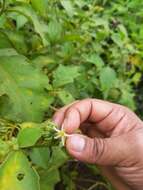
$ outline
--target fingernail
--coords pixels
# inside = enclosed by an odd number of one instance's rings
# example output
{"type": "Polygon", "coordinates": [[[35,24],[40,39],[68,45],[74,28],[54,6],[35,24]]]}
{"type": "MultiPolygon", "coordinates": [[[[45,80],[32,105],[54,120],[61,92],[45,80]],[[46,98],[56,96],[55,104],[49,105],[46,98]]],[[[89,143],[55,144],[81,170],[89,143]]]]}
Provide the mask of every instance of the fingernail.
{"type": "Polygon", "coordinates": [[[84,150],[85,144],[86,143],[84,138],[80,136],[75,135],[75,136],[70,137],[68,140],[68,144],[70,145],[70,149],[72,149],[74,151],[78,152],[82,152],[84,150]]]}

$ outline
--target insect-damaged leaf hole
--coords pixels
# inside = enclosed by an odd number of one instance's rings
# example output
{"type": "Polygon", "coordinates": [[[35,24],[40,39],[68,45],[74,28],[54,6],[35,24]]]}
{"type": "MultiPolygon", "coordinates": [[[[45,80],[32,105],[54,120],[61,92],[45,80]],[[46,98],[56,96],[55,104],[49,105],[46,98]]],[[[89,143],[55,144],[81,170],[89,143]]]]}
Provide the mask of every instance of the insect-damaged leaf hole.
{"type": "Polygon", "coordinates": [[[25,175],[24,173],[18,173],[17,175],[17,179],[20,181],[22,181],[24,179],[25,175]]]}

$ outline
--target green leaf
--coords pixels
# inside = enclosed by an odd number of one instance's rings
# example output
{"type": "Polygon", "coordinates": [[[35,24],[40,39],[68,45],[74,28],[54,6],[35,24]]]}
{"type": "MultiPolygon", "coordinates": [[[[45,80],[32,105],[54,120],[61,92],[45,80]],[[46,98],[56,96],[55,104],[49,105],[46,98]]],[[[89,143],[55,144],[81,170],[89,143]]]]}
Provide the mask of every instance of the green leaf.
{"type": "Polygon", "coordinates": [[[5,35],[11,44],[13,48],[15,48],[17,52],[24,54],[26,54],[28,50],[27,43],[26,45],[25,37],[22,35],[24,34],[18,31],[7,30],[3,30],[3,34],[5,34],[5,35]]]}
{"type": "Polygon", "coordinates": [[[59,40],[60,40],[62,32],[62,27],[60,23],[56,20],[55,19],[51,21],[48,26],[48,30],[47,30],[49,38],[51,42],[55,42],[59,40]]]}
{"type": "Polygon", "coordinates": [[[60,92],[59,90],[58,96],[64,105],[67,104],[68,104],[74,101],[75,100],[71,94],[71,93],[65,90],[61,90],[60,92]]]}
{"type": "Polygon", "coordinates": [[[120,24],[118,27],[124,39],[125,37],[127,39],[128,38],[128,34],[126,29],[124,25],[120,24]]]}
{"type": "Polygon", "coordinates": [[[133,110],[135,110],[135,106],[134,97],[135,96],[133,92],[131,92],[127,89],[122,89],[122,95],[119,101],[119,103],[127,106],[133,110]]]}
{"type": "Polygon", "coordinates": [[[28,152],[31,160],[33,161],[31,162],[37,165],[35,166],[39,166],[38,167],[46,169],[48,166],[48,165],[50,158],[50,152],[49,148],[45,147],[40,147],[42,148],[34,148],[32,149],[28,152]]]}
{"type": "Polygon", "coordinates": [[[12,45],[8,38],[4,33],[0,31],[0,49],[3,48],[12,48],[12,45]]]}
{"type": "Polygon", "coordinates": [[[142,75],[140,72],[137,72],[137,74],[136,72],[132,78],[132,82],[137,85],[139,83],[141,79],[142,75]]]}
{"type": "Polygon", "coordinates": [[[60,180],[60,175],[58,170],[53,170],[49,172],[48,171],[47,169],[41,176],[40,179],[40,190],[53,190],[55,186],[60,180]]]}
{"type": "Polygon", "coordinates": [[[16,19],[17,27],[17,29],[19,29],[23,27],[27,22],[27,17],[26,19],[23,15],[19,15],[16,19]]]}
{"type": "Polygon", "coordinates": [[[2,162],[5,157],[9,152],[10,151],[10,147],[7,142],[6,142],[1,139],[0,140],[0,162],[2,162]]]}
{"type": "Polygon", "coordinates": [[[70,83],[73,83],[75,78],[76,78],[80,75],[79,72],[79,67],[77,66],[69,66],[59,65],[59,67],[55,70],[53,74],[54,78],[53,84],[55,87],[59,87],[70,83]]]}
{"type": "Polygon", "coordinates": [[[46,16],[47,6],[48,8],[48,0],[39,0],[41,1],[37,0],[31,0],[32,7],[41,15],[44,16],[46,16]]]}
{"type": "Polygon", "coordinates": [[[114,42],[115,43],[121,48],[123,46],[124,42],[119,33],[113,33],[111,37],[114,42]]]}
{"type": "Polygon", "coordinates": [[[8,9],[8,11],[19,13],[19,14],[24,16],[30,20],[32,22],[36,32],[39,34],[42,40],[44,46],[47,46],[48,44],[48,42],[45,35],[45,24],[41,22],[40,21],[38,17],[34,11],[29,5],[22,3],[21,6],[15,6],[11,8],[8,9]]]}
{"type": "Polygon", "coordinates": [[[71,2],[72,1],[62,0],[61,1],[61,2],[62,5],[65,9],[68,15],[71,17],[73,16],[75,11],[73,6],[71,2]]]}
{"type": "Polygon", "coordinates": [[[10,12],[8,15],[8,17],[13,19],[16,23],[16,27],[18,30],[22,28],[23,26],[24,28],[24,26],[28,21],[28,20],[25,16],[21,15],[17,14],[19,13],[14,12],[10,12]]]}
{"type": "Polygon", "coordinates": [[[87,57],[86,61],[87,60],[89,62],[94,64],[94,66],[95,64],[97,68],[100,69],[104,66],[104,62],[101,57],[97,54],[92,54],[91,56],[87,57]]]}
{"type": "Polygon", "coordinates": [[[22,56],[10,56],[8,57],[0,57],[0,94],[4,94],[8,96],[9,98],[9,106],[8,106],[6,101],[4,105],[3,106],[3,110],[5,107],[5,113],[1,112],[0,113],[3,117],[13,120],[21,122],[24,121],[35,121],[39,122],[43,119],[43,115],[48,106],[51,102],[51,98],[50,97],[50,102],[44,89],[49,85],[47,76],[46,76],[40,71],[30,64],[26,58],[22,56]]]}
{"type": "Polygon", "coordinates": [[[11,189],[18,190],[40,190],[39,183],[39,178],[36,172],[31,166],[27,158],[23,152],[21,151],[17,151],[9,154],[9,155],[0,168],[0,186],[2,190],[13,190],[11,189]]]}
{"type": "Polygon", "coordinates": [[[32,127],[30,128],[25,128],[20,131],[17,138],[18,140],[19,147],[23,148],[28,147],[30,147],[36,144],[37,141],[39,140],[43,133],[42,129],[38,127],[32,127]]]}
{"type": "Polygon", "coordinates": [[[49,161],[48,164],[46,171],[43,173],[42,171],[38,173],[40,173],[40,180],[41,190],[53,190],[56,183],[60,181],[59,170],[58,172],[59,167],[67,161],[68,157],[61,149],[60,147],[53,147],[52,150],[52,156],[49,161]]]}
{"type": "Polygon", "coordinates": [[[32,60],[33,65],[41,69],[42,70],[46,69],[44,70],[48,71],[48,66],[51,65],[55,64],[55,60],[51,58],[48,56],[40,56],[36,57],[36,58],[32,60]]]}
{"type": "Polygon", "coordinates": [[[6,57],[10,56],[13,56],[18,55],[17,51],[15,49],[9,48],[3,48],[5,49],[0,49],[0,57],[3,56],[8,56],[6,57]]]}
{"type": "Polygon", "coordinates": [[[52,150],[52,156],[50,160],[49,159],[48,168],[49,173],[53,170],[57,169],[63,164],[67,161],[68,157],[69,156],[65,153],[67,152],[65,152],[60,148],[62,147],[53,147],[52,150]]]}
{"type": "Polygon", "coordinates": [[[105,93],[108,93],[109,89],[113,87],[115,83],[117,78],[116,77],[116,72],[110,67],[105,67],[101,70],[100,75],[100,80],[101,88],[105,97],[106,96],[108,95],[105,93]]]}

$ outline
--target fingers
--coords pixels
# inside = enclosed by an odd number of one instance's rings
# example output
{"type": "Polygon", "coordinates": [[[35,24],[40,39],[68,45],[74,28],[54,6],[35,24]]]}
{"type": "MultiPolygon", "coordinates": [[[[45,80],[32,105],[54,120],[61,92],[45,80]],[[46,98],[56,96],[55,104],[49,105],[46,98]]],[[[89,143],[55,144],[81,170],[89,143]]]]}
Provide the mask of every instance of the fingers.
{"type": "Polygon", "coordinates": [[[91,163],[95,163],[101,165],[110,165],[114,166],[126,159],[127,156],[129,156],[129,151],[126,150],[128,150],[127,143],[124,142],[122,138],[121,139],[119,138],[96,138],[92,139],[85,136],[76,134],[68,138],[66,144],[67,149],[70,154],[75,158],[81,161],[91,163]]]}
{"type": "Polygon", "coordinates": [[[74,101],[74,102],[68,105],[67,105],[60,109],[54,114],[53,119],[53,120],[55,123],[56,124],[59,126],[61,126],[63,122],[65,115],[66,110],[71,106],[78,102],[79,101],[74,101]]]}
{"type": "Polygon", "coordinates": [[[71,133],[72,133],[77,129],[79,128],[80,124],[87,120],[94,122],[99,121],[106,117],[112,110],[112,105],[109,103],[103,101],[90,99],[84,99],[86,100],[79,101],[72,104],[71,106],[60,109],[54,116],[54,121],[59,124],[63,124],[66,131],[66,132],[71,133]]]}
{"type": "Polygon", "coordinates": [[[64,128],[67,133],[72,133],[77,129],[78,129],[83,122],[87,121],[96,123],[96,126],[101,132],[109,134],[116,128],[117,128],[117,126],[121,133],[131,129],[136,123],[140,121],[137,116],[126,108],[120,105],[115,104],[108,102],[95,99],[86,99],[81,101],[75,102],[71,105],[63,108],[58,111],[55,115],[54,117],[54,121],[58,122],[59,125],[63,125],[64,128]]]}
{"type": "Polygon", "coordinates": [[[82,134],[86,135],[91,138],[98,137],[105,137],[105,135],[98,130],[96,126],[96,124],[90,123],[85,123],[87,122],[84,123],[80,125],[80,129],[82,132],[82,134]]]}

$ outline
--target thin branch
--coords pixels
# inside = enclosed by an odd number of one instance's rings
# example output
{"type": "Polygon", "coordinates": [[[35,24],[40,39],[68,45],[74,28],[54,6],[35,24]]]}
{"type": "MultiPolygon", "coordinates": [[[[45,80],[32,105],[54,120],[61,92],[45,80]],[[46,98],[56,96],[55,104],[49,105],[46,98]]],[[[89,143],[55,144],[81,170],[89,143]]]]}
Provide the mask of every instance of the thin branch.
{"type": "Polygon", "coordinates": [[[101,182],[98,182],[92,185],[92,186],[88,188],[88,190],[92,190],[100,185],[103,186],[108,189],[107,185],[101,182]]]}
{"type": "Polygon", "coordinates": [[[54,111],[58,111],[58,108],[55,107],[50,105],[49,108],[53,110],[54,111]]]}

